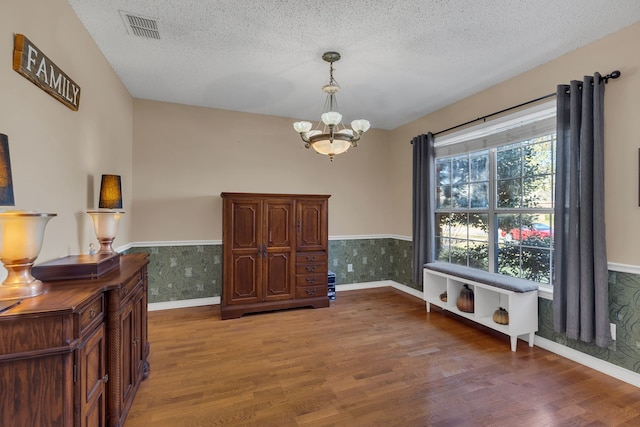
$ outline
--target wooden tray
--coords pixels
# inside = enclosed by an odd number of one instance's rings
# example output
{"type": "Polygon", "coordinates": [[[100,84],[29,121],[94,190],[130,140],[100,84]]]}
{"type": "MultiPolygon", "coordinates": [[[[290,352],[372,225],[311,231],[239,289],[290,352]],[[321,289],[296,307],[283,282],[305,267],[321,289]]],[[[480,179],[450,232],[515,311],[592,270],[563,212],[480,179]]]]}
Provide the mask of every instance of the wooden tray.
{"type": "Polygon", "coordinates": [[[40,280],[47,281],[94,278],[98,278],[119,267],[120,253],[114,253],[112,254],[76,255],[67,256],[46,262],[32,267],[31,272],[34,277],[40,280]]]}

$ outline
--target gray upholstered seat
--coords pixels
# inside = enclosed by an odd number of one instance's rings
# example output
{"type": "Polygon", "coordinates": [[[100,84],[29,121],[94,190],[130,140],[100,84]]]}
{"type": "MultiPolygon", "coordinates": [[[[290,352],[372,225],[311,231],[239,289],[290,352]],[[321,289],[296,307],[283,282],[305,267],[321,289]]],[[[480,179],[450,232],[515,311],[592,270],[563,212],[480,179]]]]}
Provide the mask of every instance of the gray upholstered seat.
{"type": "Polygon", "coordinates": [[[473,268],[442,262],[433,262],[424,264],[424,268],[434,271],[449,274],[458,277],[511,291],[516,292],[528,292],[537,290],[539,287],[537,283],[528,280],[506,276],[501,274],[487,272],[473,268]]]}

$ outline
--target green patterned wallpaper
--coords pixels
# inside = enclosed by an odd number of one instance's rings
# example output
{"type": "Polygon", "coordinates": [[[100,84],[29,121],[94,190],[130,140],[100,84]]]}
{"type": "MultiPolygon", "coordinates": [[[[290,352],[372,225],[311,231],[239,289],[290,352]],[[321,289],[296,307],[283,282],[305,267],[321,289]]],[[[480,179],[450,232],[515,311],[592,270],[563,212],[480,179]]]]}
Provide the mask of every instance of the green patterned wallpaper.
{"type": "Polygon", "coordinates": [[[616,340],[607,348],[603,348],[577,340],[568,339],[565,335],[553,332],[553,320],[552,301],[539,298],[539,326],[538,335],[563,345],[635,372],[640,374],[640,275],[635,274],[609,271],[609,293],[610,303],[609,316],[611,322],[616,324],[616,340]]]}
{"type": "MultiPolygon", "coordinates": [[[[149,253],[150,264],[148,268],[149,282],[149,303],[163,302],[219,296],[221,295],[222,275],[222,245],[218,244],[200,245],[136,247],[126,251],[132,253],[149,253]]],[[[384,238],[382,239],[358,239],[330,240],[329,245],[329,270],[336,273],[336,284],[346,284],[388,280],[392,280],[420,290],[411,280],[412,242],[396,239],[384,238]],[[352,264],[354,272],[348,272],[347,264],[352,264]]]]}
{"type": "Polygon", "coordinates": [[[126,251],[132,253],[149,253],[148,279],[149,277],[148,302],[152,303],[220,296],[222,283],[222,245],[186,245],[184,246],[170,246],[136,247],[126,251]]]}
{"type": "Polygon", "coordinates": [[[336,273],[336,284],[348,284],[387,280],[392,280],[421,291],[412,281],[412,242],[393,238],[385,238],[381,239],[365,239],[333,240],[329,241],[329,270],[336,273]],[[352,264],[353,271],[348,272],[348,264],[352,264]]]}

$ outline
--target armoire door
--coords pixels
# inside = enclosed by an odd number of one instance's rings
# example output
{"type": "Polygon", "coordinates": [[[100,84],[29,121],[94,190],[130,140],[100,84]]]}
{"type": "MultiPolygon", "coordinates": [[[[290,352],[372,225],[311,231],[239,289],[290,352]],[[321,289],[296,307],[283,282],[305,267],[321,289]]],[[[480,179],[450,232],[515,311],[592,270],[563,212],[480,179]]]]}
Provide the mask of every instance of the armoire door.
{"type": "Polygon", "coordinates": [[[284,300],[293,298],[294,290],[295,257],[294,238],[294,205],[292,199],[270,199],[264,201],[264,226],[263,247],[261,253],[263,260],[263,277],[264,301],[284,300]]]}
{"type": "Polygon", "coordinates": [[[326,251],[326,243],[328,239],[327,220],[327,200],[307,199],[309,200],[302,199],[297,201],[297,251],[326,251]]]}
{"type": "Polygon", "coordinates": [[[227,199],[224,203],[225,214],[226,219],[223,232],[225,236],[222,240],[230,247],[222,249],[230,255],[224,258],[224,278],[225,284],[223,292],[224,303],[228,305],[235,304],[251,304],[262,300],[261,277],[263,273],[262,250],[263,252],[262,233],[263,222],[262,213],[262,201],[257,199],[231,200],[227,199]]]}

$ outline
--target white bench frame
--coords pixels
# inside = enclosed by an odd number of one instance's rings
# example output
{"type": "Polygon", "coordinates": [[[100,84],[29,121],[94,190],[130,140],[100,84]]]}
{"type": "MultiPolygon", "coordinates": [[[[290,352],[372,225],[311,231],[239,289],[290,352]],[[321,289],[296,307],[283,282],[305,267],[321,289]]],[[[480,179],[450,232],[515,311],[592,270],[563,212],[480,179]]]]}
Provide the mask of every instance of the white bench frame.
{"type": "Polygon", "coordinates": [[[511,351],[516,352],[518,336],[528,334],[529,347],[533,347],[535,333],[538,329],[538,291],[517,292],[463,278],[450,274],[423,268],[423,297],[426,302],[426,311],[430,312],[430,304],[434,305],[468,319],[510,336],[511,351]],[[474,291],[474,313],[461,312],[456,305],[456,301],[465,283],[474,291]],[[493,320],[493,313],[500,307],[505,308],[509,314],[509,325],[496,324],[493,320]],[[440,300],[440,294],[447,291],[447,302],[440,300]]]}

